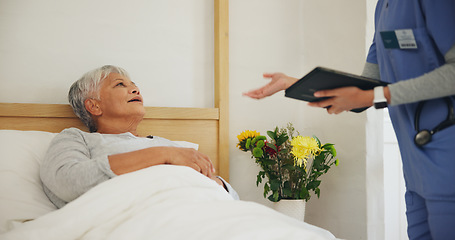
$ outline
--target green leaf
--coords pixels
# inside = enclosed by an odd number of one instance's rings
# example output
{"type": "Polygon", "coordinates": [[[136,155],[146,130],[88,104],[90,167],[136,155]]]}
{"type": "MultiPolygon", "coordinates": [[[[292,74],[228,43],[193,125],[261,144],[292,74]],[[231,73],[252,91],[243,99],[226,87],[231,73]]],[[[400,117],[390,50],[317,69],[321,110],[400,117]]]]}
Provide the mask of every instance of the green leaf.
{"type": "Polygon", "coordinates": [[[291,189],[286,188],[284,189],[283,190],[283,194],[286,199],[286,197],[289,198],[293,198],[293,193],[291,189]]]}
{"type": "Polygon", "coordinates": [[[267,195],[270,190],[270,188],[267,182],[264,186],[264,191],[263,196],[265,199],[267,195]]]}
{"type": "Polygon", "coordinates": [[[302,188],[299,193],[300,200],[301,199],[305,199],[309,198],[310,194],[309,192],[306,188],[302,188]]]}
{"type": "Polygon", "coordinates": [[[273,160],[267,159],[263,159],[262,163],[268,165],[274,165],[275,163],[275,161],[273,160]]]}
{"type": "MultiPolygon", "coordinates": [[[[286,148],[280,148],[279,154],[280,153],[285,155],[289,154],[290,150],[286,148]]],[[[290,155],[289,157],[291,157],[290,155]]]]}
{"type": "Polygon", "coordinates": [[[335,145],[331,143],[327,143],[325,144],[320,148],[324,148],[325,149],[329,147],[335,145]]]}
{"type": "Polygon", "coordinates": [[[265,173],[264,171],[260,171],[257,176],[256,186],[260,185],[258,184],[261,183],[262,183],[262,179],[265,177],[265,173]]]}
{"type": "Polygon", "coordinates": [[[315,189],[320,185],[321,181],[319,180],[314,180],[316,181],[312,181],[308,183],[307,188],[310,189],[315,189]]]}
{"type": "Polygon", "coordinates": [[[273,198],[274,202],[278,202],[279,200],[279,195],[278,191],[277,191],[273,193],[273,198]]]}
{"type": "Polygon", "coordinates": [[[321,162],[325,160],[325,152],[320,153],[319,155],[315,156],[315,161],[317,161],[321,162]]]}
{"type": "Polygon", "coordinates": [[[292,164],[293,165],[289,164],[286,164],[282,166],[283,169],[290,170],[295,170],[296,167],[292,164]]]}
{"type": "Polygon", "coordinates": [[[268,199],[272,202],[278,202],[278,200],[279,196],[278,195],[275,200],[275,196],[277,195],[273,194],[269,196],[268,199]]]}
{"type": "Polygon", "coordinates": [[[279,188],[281,184],[281,182],[277,179],[273,179],[272,181],[271,179],[270,187],[272,191],[277,191],[279,188]]]}
{"type": "Polygon", "coordinates": [[[276,141],[277,146],[280,146],[290,138],[285,134],[282,134],[284,135],[279,136],[277,140],[276,141]]]}
{"type": "Polygon", "coordinates": [[[267,142],[266,145],[276,151],[277,151],[277,149],[275,145],[271,143],[267,142]]]}
{"type": "Polygon", "coordinates": [[[315,193],[316,193],[318,198],[320,198],[320,190],[321,189],[317,188],[315,189],[315,193]]]}
{"type": "Polygon", "coordinates": [[[318,166],[320,165],[324,162],[325,158],[324,156],[319,155],[315,157],[313,161],[313,165],[317,165],[318,166]]]}
{"type": "Polygon", "coordinates": [[[267,134],[271,139],[275,139],[276,137],[276,132],[268,131],[267,130],[267,134]]]}
{"type": "Polygon", "coordinates": [[[336,157],[337,153],[335,148],[334,145],[335,144],[326,144],[322,147],[325,149],[334,157],[336,157]]]}
{"type": "Polygon", "coordinates": [[[320,147],[321,149],[321,143],[319,139],[314,135],[313,134],[313,138],[317,141],[319,149],[320,147]]]}

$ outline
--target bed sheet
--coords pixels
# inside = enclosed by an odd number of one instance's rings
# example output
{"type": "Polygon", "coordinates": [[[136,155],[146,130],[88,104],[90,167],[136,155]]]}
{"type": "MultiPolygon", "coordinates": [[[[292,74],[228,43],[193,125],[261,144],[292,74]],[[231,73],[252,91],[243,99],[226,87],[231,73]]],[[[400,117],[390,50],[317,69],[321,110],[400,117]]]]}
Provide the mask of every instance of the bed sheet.
{"type": "Polygon", "coordinates": [[[188,167],[168,165],[159,165],[116,177],[97,186],[64,207],[31,221],[20,224],[6,233],[0,235],[0,239],[10,240],[23,239],[45,239],[49,240],[80,239],[192,239],[196,240],[207,239],[259,239],[263,240],[272,239],[281,239],[318,240],[337,239],[328,231],[286,216],[258,203],[234,200],[225,190],[213,181],[188,167]]]}

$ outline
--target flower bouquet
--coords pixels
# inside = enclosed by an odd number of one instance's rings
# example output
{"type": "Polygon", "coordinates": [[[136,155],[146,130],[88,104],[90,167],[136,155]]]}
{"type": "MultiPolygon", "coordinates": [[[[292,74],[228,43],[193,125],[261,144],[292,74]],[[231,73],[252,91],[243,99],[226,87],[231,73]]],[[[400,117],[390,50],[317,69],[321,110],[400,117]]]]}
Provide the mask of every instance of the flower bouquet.
{"type": "Polygon", "coordinates": [[[338,165],[338,159],[336,159],[336,150],[333,144],[327,143],[322,145],[317,137],[300,136],[295,130],[290,122],[286,128],[280,128],[276,127],[274,131],[267,131],[268,139],[257,132],[247,130],[238,135],[238,146],[240,150],[251,153],[256,162],[261,168],[257,176],[256,184],[257,186],[266,178],[267,180],[264,185],[264,199],[270,193],[268,199],[273,202],[277,202],[283,199],[302,199],[307,201],[311,198],[310,191],[313,191],[319,198],[320,194],[319,187],[321,183],[319,177],[328,172],[332,165],[338,165]]]}

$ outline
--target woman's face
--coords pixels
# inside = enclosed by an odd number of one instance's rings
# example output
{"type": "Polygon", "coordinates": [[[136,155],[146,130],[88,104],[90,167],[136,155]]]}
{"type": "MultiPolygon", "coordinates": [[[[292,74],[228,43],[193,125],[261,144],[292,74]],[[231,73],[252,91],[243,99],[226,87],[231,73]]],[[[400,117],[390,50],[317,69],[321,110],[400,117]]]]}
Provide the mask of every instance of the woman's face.
{"type": "Polygon", "coordinates": [[[133,116],[142,116],[146,113],[143,105],[143,99],[141,95],[138,87],[128,78],[120,74],[116,73],[111,73],[102,81],[100,91],[100,99],[99,104],[102,111],[103,117],[126,118],[133,116]]]}

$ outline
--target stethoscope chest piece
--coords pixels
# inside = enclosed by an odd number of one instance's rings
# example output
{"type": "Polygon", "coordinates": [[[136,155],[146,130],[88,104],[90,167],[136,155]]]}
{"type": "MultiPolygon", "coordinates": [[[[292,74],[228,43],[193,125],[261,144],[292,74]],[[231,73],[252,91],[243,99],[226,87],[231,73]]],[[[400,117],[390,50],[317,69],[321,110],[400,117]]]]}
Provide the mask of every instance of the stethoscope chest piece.
{"type": "Polygon", "coordinates": [[[420,130],[415,136],[414,141],[416,145],[420,147],[425,145],[426,144],[431,141],[432,135],[432,133],[428,130],[420,130]]]}

